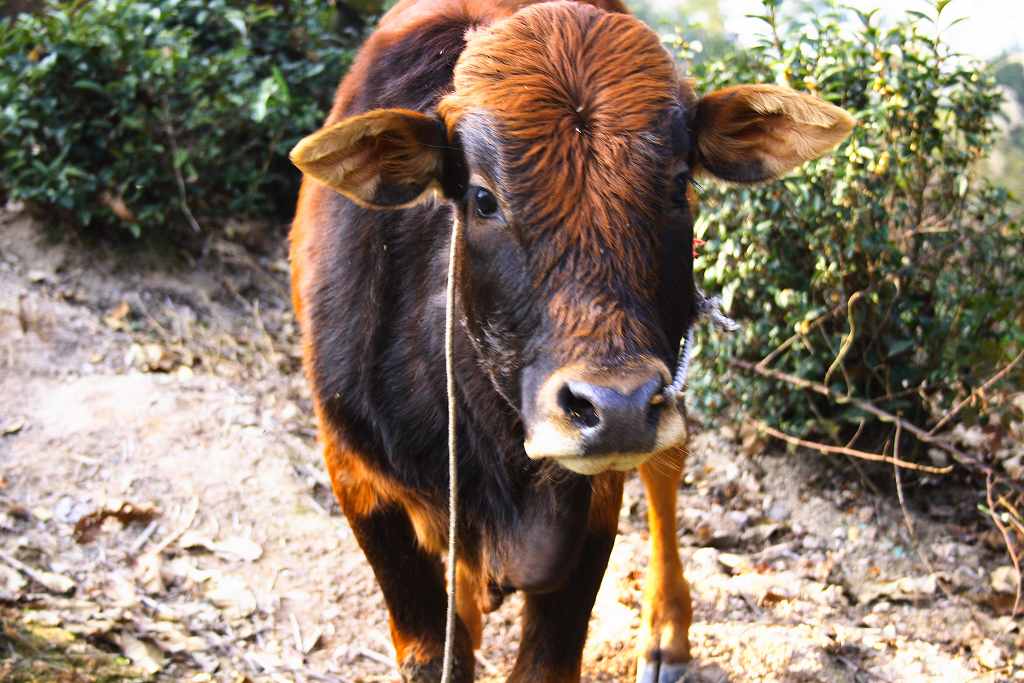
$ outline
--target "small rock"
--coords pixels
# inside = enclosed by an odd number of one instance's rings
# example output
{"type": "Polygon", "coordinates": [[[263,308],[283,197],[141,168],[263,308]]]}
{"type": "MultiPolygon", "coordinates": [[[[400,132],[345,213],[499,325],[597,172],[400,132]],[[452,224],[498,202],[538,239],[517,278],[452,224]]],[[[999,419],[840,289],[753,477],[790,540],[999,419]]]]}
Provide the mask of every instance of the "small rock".
{"type": "Polygon", "coordinates": [[[257,609],[257,602],[254,593],[247,587],[241,578],[230,576],[220,576],[215,579],[212,589],[206,593],[208,599],[215,605],[224,610],[229,619],[241,619],[249,616],[257,609]]]}
{"type": "Polygon", "coordinates": [[[56,627],[61,625],[63,621],[61,617],[56,611],[48,610],[29,610],[24,613],[23,621],[28,624],[36,624],[42,626],[56,627]]]}
{"type": "Polygon", "coordinates": [[[766,511],[766,515],[771,521],[780,522],[787,520],[791,514],[791,507],[783,501],[779,500],[773,503],[766,511]]]}
{"type": "Polygon", "coordinates": [[[744,512],[735,510],[727,513],[726,518],[733,524],[740,529],[745,528],[749,522],[750,518],[750,515],[744,512]]]}
{"type": "Polygon", "coordinates": [[[702,569],[707,573],[717,574],[721,572],[721,567],[718,561],[719,551],[713,548],[705,547],[693,550],[687,565],[695,569],[702,569]]]}
{"type": "Polygon", "coordinates": [[[6,566],[5,564],[0,563],[0,596],[7,596],[4,598],[12,601],[17,600],[21,593],[25,588],[28,582],[22,576],[19,572],[6,566]]]}
{"type": "Polygon", "coordinates": [[[150,676],[154,675],[163,669],[166,660],[162,653],[154,646],[142,641],[127,633],[122,633],[114,636],[114,640],[127,658],[131,660],[133,664],[150,676]]]}
{"type": "Polygon", "coordinates": [[[1009,458],[1002,463],[1004,469],[1011,478],[1018,481],[1024,480],[1024,455],[1016,455],[1016,456],[1009,458]]]}
{"type": "Polygon", "coordinates": [[[717,556],[719,562],[734,573],[741,573],[750,571],[753,567],[749,557],[731,553],[721,553],[717,556]]]}
{"type": "Polygon", "coordinates": [[[905,601],[916,601],[934,595],[938,587],[936,574],[917,577],[904,577],[893,581],[869,582],[855,589],[857,599],[859,603],[864,604],[883,598],[888,600],[905,601]]]}
{"type": "Polygon", "coordinates": [[[823,548],[825,545],[822,539],[808,533],[802,540],[801,546],[807,550],[815,550],[823,548]]]}
{"type": "Polygon", "coordinates": [[[748,529],[743,534],[743,541],[754,539],[763,543],[770,540],[780,532],[786,529],[786,525],[774,523],[767,523],[763,524],[759,524],[748,529]]]}
{"type": "Polygon", "coordinates": [[[1016,570],[1011,566],[1001,566],[992,571],[990,578],[990,584],[993,590],[998,593],[1009,594],[1015,594],[1017,590],[1018,578],[1016,570]]]}
{"type": "Polygon", "coordinates": [[[979,663],[984,667],[991,670],[1003,668],[1004,664],[1004,656],[1000,648],[992,640],[986,639],[973,648],[979,663]]]}

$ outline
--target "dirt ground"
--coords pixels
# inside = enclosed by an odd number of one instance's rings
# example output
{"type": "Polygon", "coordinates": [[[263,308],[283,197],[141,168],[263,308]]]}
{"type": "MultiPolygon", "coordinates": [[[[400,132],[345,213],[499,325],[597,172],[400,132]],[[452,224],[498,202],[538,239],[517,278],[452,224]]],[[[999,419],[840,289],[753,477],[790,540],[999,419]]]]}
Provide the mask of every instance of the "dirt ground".
{"type": "MultiPolygon", "coordinates": [[[[316,446],[307,393],[298,365],[295,324],[288,309],[283,244],[261,252],[218,241],[193,263],[157,269],[133,259],[42,242],[37,225],[22,214],[0,213],[0,622],[0,679],[49,681],[397,681],[382,599],[361,553],[330,495],[316,446]],[[28,647],[26,638],[43,639],[65,659],[28,647]],[[114,672],[81,663],[91,656],[119,669],[114,672]]],[[[679,498],[680,539],[695,600],[694,653],[710,678],[725,681],[1024,681],[1024,633],[1010,615],[1014,577],[975,509],[977,501],[938,481],[904,475],[913,537],[894,495],[857,474],[856,465],[826,466],[817,455],[770,450],[746,456],[727,432],[697,427],[679,498]]],[[[647,537],[642,487],[634,476],[628,483],[618,539],[595,609],[584,661],[585,682],[632,681],[647,537]]],[[[488,619],[477,672],[484,683],[502,681],[518,643],[516,596],[488,619]]]]}

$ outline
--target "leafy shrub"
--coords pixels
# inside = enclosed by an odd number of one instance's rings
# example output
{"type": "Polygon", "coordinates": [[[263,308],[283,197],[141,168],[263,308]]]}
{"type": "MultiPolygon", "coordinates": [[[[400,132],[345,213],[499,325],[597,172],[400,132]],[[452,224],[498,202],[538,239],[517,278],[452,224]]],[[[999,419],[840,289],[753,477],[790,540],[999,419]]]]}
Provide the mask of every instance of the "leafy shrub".
{"type": "Polygon", "coordinates": [[[87,2],[50,2],[38,16],[23,15],[0,29],[0,186],[12,197],[57,210],[69,223],[86,228],[121,226],[134,233],[222,223],[229,217],[284,220],[292,209],[299,176],[287,162],[286,153],[300,137],[320,125],[337,82],[352,57],[352,37],[340,32],[332,5],[318,0],[289,0],[268,4],[205,0],[94,0],[87,2]]]}
{"type": "MultiPolygon", "coordinates": [[[[707,338],[692,380],[695,399],[708,414],[756,418],[796,436],[819,435],[838,443],[863,423],[881,428],[874,435],[890,436],[892,427],[839,397],[860,399],[924,427],[1010,360],[1024,345],[1024,236],[1021,225],[1008,219],[1006,194],[977,176],[976,168],[991,147],[1001,97],[991,75],[972,60],[953,53],[938,37],[946,0],[940,0],[928,16],[916,12],[891,29],[880,28],[873,14],[831,9],[784,28],[777,18],[778,0],[763,0],[766,36],[756,47],[693,65],[700,91],[740,82],[784,82],[842,106],[859,121],[850,139],[831,155],[806,166],[777,183],[749,187],[707,188],[695,234],[709,240],[696,264],[706,290],[722,293],[724,308],[744,326],[738,333],[707,338]],[[830,386],[832,398],[739,367],[735,358],[755,364],[772,354],[767,367],[830,386]]],[[[960,416],[974,420],[999,419],[1000,413],[965,410],[960,416]]],[[[1020,388],[1024,381],[1019,369],[1005,381],[1020,388]]]]}

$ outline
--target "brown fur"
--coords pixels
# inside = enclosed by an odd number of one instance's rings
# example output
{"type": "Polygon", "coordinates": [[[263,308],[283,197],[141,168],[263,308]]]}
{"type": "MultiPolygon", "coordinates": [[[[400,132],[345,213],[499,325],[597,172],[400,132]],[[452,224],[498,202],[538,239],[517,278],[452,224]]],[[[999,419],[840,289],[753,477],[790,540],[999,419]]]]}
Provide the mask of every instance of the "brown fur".
{"type": "Polygon", "coordinates": [[[689,585],[684,576],[679,554],[675,517],[677,494],[686,454],[680,449],[675,449],[640,467],[640,473],[648,503],[648,523],[650,535],[650,564],[648,569],[642,611],[642,645],[641,657],[669,663],[690,662],[691,656],[688,631],[692,621],[692,607],[689,585]]]}
{"type": "MultiPolygon", "coordinates": [[[[570,2],[531,6],[507,20],[477,30],[455,69],[454,93],[443,99],[438,108],[451,134],[467,114],[485,111],[494,121],[514,160],[501,188],[504,196],[530,198],[518,210],[529,215],[542,232],[531,240],[534,258],[545,262],[538,275],[564,282],[585,273],[589,284],[622,280],[624,288],[650,295],[656,282],[639,277],[652,271],[643,265],[652,245],[625,237],[622,227],[638,219],[649,219],[653,193],[651,167],[655,161],[651,149],[659,117],[677,98],[680,86],[671,57],[647,27],[629,15],[579,11],[570,2]],[[577,259],[567,265],[562,259],[569,252],[577,259]]],[[[565,287],[548,305],[553,327],[563,332],[567,354],[579,346],[574,339],[607,340],[609,356],[618,351],[616,341],[634,336],[629,314],[609,299],[590,293],[589,316],[579,305],[579,294],[565,287]]]]}

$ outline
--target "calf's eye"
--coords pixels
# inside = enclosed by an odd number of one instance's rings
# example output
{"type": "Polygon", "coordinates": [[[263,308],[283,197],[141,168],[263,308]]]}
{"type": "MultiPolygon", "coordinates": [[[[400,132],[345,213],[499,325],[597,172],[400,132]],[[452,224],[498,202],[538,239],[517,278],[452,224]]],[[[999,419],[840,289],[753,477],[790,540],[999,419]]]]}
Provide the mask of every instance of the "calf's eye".
{"type": "Polygon", "coordinates": [[[499,210],[498,202],[493,194],[484,188],[480,187],[472,188],[473,200],[476,214],[482,218],[493,218],[498,214],[499,210]]]}
{"type": "Polygon", "coordinates": [[[688,203],[687,196],[687,192],[688,188],[693,181],[688,171],[674,175],[673,181],[672,194],[672,201],[677,206],[684,206],[688,203]]]}
{"type": "Polygon", "coordinates": [[[688,168],[687,170],[676,174],[673,179],[672,196],[673,203],[678,207],[682,207],[688,204],[688,189],[692,186],[698,194],[703,190],[702,186],[694,179],[688,168]]]}

